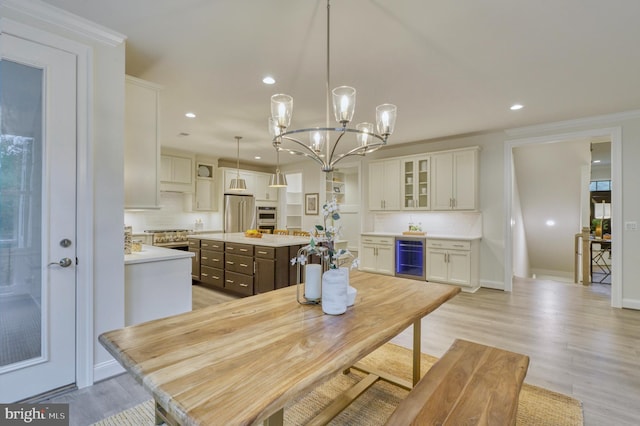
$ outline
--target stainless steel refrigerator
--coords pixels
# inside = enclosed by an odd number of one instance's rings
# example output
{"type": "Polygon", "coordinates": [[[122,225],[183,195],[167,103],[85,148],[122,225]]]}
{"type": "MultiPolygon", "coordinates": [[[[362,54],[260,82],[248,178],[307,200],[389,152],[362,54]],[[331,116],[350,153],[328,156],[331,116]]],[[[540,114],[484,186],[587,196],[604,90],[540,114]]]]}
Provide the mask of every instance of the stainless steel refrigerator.
{"type": "Polygon", "coordinates": [[[224,233],[243,232],[249,229],[256,229],[256,213],[255,198],[251,195],[237,195],[225,194],[224,199],[224,233]]]}

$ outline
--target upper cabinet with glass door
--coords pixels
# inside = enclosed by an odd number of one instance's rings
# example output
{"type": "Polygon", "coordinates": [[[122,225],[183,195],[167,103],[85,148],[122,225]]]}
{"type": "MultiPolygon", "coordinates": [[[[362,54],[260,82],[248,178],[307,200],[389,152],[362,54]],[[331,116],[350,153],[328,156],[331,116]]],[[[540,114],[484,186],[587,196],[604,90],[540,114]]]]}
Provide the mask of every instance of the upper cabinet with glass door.
{"type": "Polygon", "coordinates": [[[402,197],[403,201],[402,208],[405,210],[430,209],[430,156],[421,155],[419,156],[405,157],[402,161],[402,176],[403,180],[402,187],[402,197]]]}

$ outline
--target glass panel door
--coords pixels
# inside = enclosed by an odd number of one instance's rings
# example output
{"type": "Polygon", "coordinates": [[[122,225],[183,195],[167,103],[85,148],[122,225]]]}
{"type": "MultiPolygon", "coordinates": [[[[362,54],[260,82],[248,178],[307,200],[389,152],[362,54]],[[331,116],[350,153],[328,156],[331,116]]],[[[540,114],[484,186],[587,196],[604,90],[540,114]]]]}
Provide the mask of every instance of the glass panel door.
{"type": "Polygon", "coordinates": [[[0,403],[19,401],[73,383],[75,378],[76,215],[76,56],[68,52],[5,33],[0,33],[0,355],[0,403]]]}
{"type": "Polygon", "coordinates": [[[0,105],[1,109],[0,146],[0,367],[42,356],[41,338],[42,294],[42,243],[41,234],[42,202],[42,113],[43,95],[42,90],[43,70],[2,59],[0,63],[0,105]]]}

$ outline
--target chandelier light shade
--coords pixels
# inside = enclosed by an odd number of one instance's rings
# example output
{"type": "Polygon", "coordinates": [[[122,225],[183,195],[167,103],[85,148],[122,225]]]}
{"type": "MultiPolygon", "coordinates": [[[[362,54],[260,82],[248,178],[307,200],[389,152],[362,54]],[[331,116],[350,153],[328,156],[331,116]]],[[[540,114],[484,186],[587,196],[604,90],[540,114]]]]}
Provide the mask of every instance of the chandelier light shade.
{"type": "Polygon", "coordinates": [[[276,94],[271,97],[271,116],[269,127],[272,143],[278,153],[282,151],[305,156],[319,163],[323,171],[328,172],[332,171],[336,163],[348,156],[363,155],[374,151],[385,145],[389,136],[393,133],[397,112],[396,106],[392,104],[381,104],[376,109],[376,125],[366,122],[357,124],[354,128],[347,127],[354,117],[356,100],[356,88],[341,85],[330,92],[330,0],[327,0],[326,94],[326,126],[291,130],[289,128],[293,114],[293,98],[285,94],[276,94]],[[331,102],[338,127],[330,127],[330,106],[331,102]]]}
{"type": "Polygon", "coordinates": [[[229,186],[228,190],[238,192],[246,190],[246,183],[244,179],[240,178],[239,167],[239,144],[242,137],[238,136],[235,136],[236,141],[237,145],[237,171],[236,178],[232,179],[229,186]]]}

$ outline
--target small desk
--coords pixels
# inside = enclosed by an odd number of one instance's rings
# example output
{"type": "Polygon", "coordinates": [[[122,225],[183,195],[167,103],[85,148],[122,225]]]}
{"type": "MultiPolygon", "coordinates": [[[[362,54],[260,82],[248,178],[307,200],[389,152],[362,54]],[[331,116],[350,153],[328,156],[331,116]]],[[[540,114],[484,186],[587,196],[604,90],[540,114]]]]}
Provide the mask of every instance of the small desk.
{"type": "Polygon", "coordinates": [[[320,306],[297,304],[295,286],[285,288],[102,334],[98,339],[107,349],[155,398],[157,412],[181,425],[212,424],[255,424],[265,420],[272,424],[282,423],[284,405],[348,368],[413,324],[414,328],[414,385],[419,378],[420,334],[421,319],[458,293],[458,287],[353,271],[350,284],[358,289],[357,303],[341,316],[324,315],[320,306]]]}

